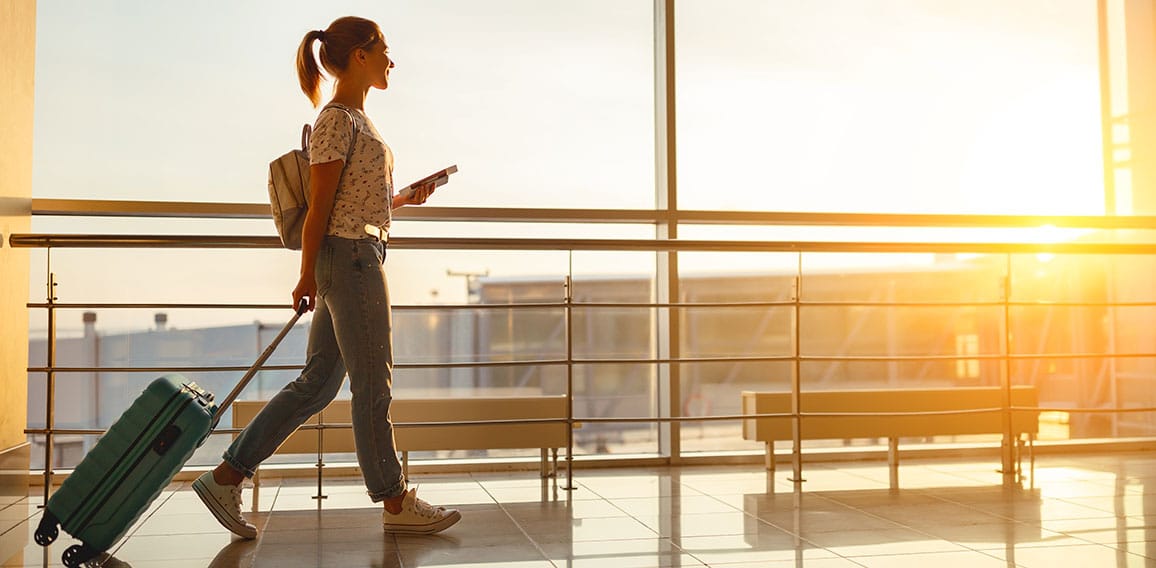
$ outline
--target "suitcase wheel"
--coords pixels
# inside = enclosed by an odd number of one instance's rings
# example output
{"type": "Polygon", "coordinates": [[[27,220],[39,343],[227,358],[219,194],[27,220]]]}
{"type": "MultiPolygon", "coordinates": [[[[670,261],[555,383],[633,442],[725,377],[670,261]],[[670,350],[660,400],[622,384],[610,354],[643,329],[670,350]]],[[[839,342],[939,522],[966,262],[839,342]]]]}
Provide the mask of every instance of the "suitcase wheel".
{"type": "Polygon", "coordinates": [[[79,568],[88,561],[98,556],[101,553],[85,545],[74,545],[67,548],[62,555],[62,560],[65,566],[69,568],[79,568]]]}
{"type": "Polygon", "coordinates": [[[47,546],[54,542],[59,536],[58,520],[50,512],[45,511],[44,515],[35,532],[34,537],[35,542],[42,546],[47,546]]]}

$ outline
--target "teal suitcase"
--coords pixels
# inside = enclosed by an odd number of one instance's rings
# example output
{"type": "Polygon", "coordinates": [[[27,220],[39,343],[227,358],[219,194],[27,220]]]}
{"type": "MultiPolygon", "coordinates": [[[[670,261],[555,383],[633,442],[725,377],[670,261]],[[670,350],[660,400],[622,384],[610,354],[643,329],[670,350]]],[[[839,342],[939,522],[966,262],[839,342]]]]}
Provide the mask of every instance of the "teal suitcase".
{"type": "Polygon", "coordinates": [[[101,438],[49,500],[34,536],[38,545],[49,546],[59,535],[58,525],[83,544],[67,547],[62,556],[63,564],[70,568],[82,565],[114,546],[135,523],[209,435],[220,417],[304,312],[304,304],[220,406],[213,402],[213,395],[178,374],[171,374],[155,379],[101,438]]]}
{"type": "Polygon", "coordinates": [[[107,432],[51,497],[35,536],[40,545],[50,544],[57,536],[56,523],[84,544],[67,548],[62,558],[66,566],[78,566],[112,547],[139,518],[208,436],[216,407],[210,394],[176,374],[156,378],[107,432]]]}

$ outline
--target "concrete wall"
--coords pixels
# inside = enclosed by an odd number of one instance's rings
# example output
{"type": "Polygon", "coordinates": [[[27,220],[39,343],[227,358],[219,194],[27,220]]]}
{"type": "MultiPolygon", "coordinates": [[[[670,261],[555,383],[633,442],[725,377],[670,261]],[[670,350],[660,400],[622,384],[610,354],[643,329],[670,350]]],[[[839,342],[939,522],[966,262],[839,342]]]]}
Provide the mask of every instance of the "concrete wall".
{"type": "Polygon", "coordinates": [[[27,385],[28,313],[25,305],[28,299],[29,257],[27,250],[9,248],[7,241],[10,234],[29,231],[32,184],[35,26],[36,0],[0,0],[0,134],[0,212],[0,235],[4,242],[0,249],[0,373],[0,452],[25,443],[27,385]]]}

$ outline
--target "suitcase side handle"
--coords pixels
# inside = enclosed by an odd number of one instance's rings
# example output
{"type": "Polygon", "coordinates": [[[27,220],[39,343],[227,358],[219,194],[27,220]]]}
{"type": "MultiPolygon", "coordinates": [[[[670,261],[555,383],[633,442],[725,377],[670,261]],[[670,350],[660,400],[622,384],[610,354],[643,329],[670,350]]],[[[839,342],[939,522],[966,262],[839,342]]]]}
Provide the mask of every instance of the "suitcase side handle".
{"type": "Polygon", "coordinates": [[[244,389],[272,354],[283,339],[298,321],[308,310],[308,299],[301,298],[296,308],[294,316],[290,319],[278,334],[266,348],[242,378],[234,389],[226,396],[218,406],[213,416],[210,431],[215,430],[223,414],[244,389]]]}

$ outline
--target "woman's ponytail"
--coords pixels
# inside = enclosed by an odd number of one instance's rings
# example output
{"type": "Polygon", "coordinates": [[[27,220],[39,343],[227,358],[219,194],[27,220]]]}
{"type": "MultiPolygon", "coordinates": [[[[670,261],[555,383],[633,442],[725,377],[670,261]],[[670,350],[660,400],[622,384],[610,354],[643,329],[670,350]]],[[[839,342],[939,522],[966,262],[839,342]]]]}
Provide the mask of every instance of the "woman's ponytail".
{"type": "Polygon", "coordinates": [[[323,78],[313,53],[313,41],[318,40],[324,42],[324,31],[314,30],[307,33],[300,44],[297,56],[296,64],[299,81],[302,90],[315,107],[319,105],[321,100],[320,83],[323,78]]]}

